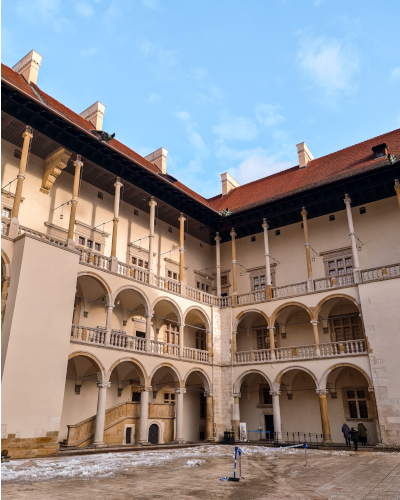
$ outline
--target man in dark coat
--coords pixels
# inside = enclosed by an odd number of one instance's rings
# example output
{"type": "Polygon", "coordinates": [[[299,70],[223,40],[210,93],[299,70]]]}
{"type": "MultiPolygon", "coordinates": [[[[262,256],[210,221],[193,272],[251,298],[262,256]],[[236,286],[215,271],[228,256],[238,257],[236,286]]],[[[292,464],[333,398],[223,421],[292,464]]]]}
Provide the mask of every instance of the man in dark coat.
{"type": "Polygon", "coordinates": [[[350,431],[350,429],[346,422],[344,423],[342,427],[342,432],[345,438],[347,448],[351,446],[349,433],[350,431]]]}
{"type": "Polygon", "coordinates": [[[361,444],[362,442],[362,446],[365,446],[367,442],[367,430],[363,423],[361,422],[359,422],[358,427],[358,432],[360,439],[361,444]]]}
{"type": "Polygon", "coordinates": [[[353,426],[350,430],[350,438],[354,445],[355,452],[356,451],[358,450],[358,442],[359,440],[358,431],[354,429],[354,427],[353,426]]]}

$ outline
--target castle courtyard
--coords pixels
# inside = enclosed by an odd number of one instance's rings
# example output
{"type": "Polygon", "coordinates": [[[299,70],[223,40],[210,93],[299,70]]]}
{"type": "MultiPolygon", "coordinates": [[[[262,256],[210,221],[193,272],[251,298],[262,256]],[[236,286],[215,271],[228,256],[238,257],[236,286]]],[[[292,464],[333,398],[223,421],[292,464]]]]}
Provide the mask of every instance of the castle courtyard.
{"type": "Polygon", "coordinates": [[[290,448],[284,449],[255,446],[242,446],[242,479],[238,482],[220,482],[220,478],[233,475],[234,446],[212,445],[181,449],[149,450],[138,452],[108,453],[59,458],[16,460],[2,465],[2,498],[8,500],[27,499],[31,500],[93,498],[113,500],[171,498],[175,500],[194,498],[210,499],[269,499],[314,499],[345,500],[400,499],[400,453],[380,452],[307,450],[307,466],[305,466],[305,453],[303,449],[290,448]]]}

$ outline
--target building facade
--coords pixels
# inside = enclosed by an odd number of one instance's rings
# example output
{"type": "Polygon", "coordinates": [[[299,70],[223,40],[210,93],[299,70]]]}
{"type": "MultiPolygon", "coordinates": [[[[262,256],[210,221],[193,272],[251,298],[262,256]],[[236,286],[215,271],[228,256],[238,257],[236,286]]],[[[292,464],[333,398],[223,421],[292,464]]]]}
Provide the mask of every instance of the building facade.
{"type": "Polygon", "coordinates": [[[340,427],[365,422],[369,444],[388,447],[400,447],[399,325],[400,263],[400,129],[315,160],[304,142],[297,146],[300,165],[241,187],[229,174],[222,174],[221,195],[206,200],[167,173],[167,151],[162,147],[144,159],[103,130],[104,105],[98,102],[78,115],[42,91],[36,84],[42,57],[33,50],[12,69],[2,65],[2,445],[14,458],[57,454],[60,448],[222,440],[224,431],[232,428],[238,438],[240,421],[246,423],[250,441],[268,438],[283,442],[312,437],[327,445],[344,442],[340,427]]]}

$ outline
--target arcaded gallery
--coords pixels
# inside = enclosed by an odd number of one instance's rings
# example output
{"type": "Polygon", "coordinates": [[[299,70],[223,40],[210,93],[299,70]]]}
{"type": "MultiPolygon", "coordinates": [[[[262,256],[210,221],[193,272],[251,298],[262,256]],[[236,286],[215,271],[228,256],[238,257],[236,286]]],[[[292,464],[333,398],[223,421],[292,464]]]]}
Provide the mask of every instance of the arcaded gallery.
{"type": "Polygon", "coordinates": [[[233,430],[239,440],[239,425],[245,422],[249,441],[291,443],[305,436],[323,446],[343,445],[342,425],[364,423],[370,447],[400,447],[400,324],[400,129],[316,159],[305,142],[297,144],[298,166],[241,186],[229,173],[222,174],[220,195],[205,199],[168,173],[168,152],[163,146],[143,158],[104,130],[110,110],[98,101],[76,114],[37,86],[43,58],[33,50],[12,68],[2,65],[2,265],[1,298],[2,338],[2,445],[13,458],[53,455],[73,448],[105,448],[172,443],[222,442],[225,430],[233,430]]]}

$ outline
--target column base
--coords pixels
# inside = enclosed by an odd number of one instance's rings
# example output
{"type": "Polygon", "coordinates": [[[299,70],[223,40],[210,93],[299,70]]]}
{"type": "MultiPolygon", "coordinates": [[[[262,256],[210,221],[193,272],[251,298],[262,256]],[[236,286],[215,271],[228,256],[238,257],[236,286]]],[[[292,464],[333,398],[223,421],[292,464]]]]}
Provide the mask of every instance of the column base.
{"type": "Polygon", "coordinates": [[[101,443],[93,443],[93,444],[88,447],[90,448],[105,448],[108,446],[103,442],[101,443]]]}
{"type": "Polygon", "coordinates": [[[137,445],[142,446],[151,446],[151,443],[147,441],[139,441],[138,440],[137,445]]]}
{"type": "Polygon", "coordinates": [[[18,236],[19,230],[19,220],[16,218],[11,218],[8,234],[9,237],[14,239],[18,236]]]}
{"type": "Polygon", "coordinates": [[[185,440],[181,439],[177,439],[172,442],[175,444],[185,444],[186,442],[185,440]]]}

